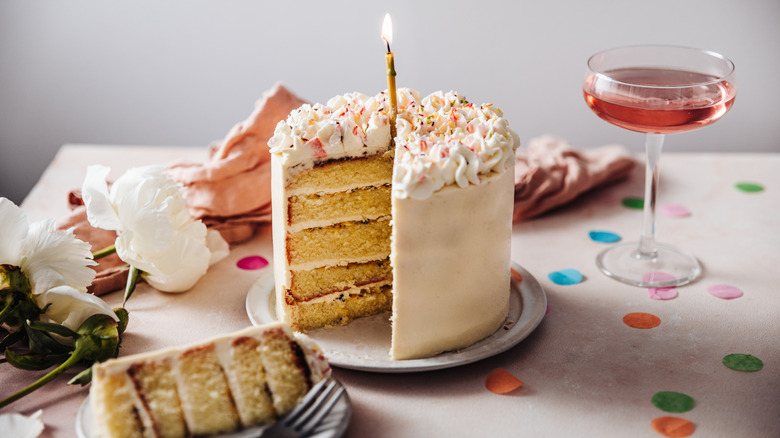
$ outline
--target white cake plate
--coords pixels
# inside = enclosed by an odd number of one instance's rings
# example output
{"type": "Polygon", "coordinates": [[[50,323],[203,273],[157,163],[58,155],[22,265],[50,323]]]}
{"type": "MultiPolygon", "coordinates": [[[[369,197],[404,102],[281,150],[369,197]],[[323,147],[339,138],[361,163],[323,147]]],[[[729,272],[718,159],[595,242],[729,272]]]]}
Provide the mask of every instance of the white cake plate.
{"type": "MultiPolygon", "coordinates": [[[[312,330],[304,335],[319,345],[332,366],[364,371],[388,373],[403,373],[443,369],[472,363],[505,351],[516,345],[534,331],[546,314],[547,303],[544,291],[538,281],[522,267],[513,263],[511,268],[522,276],[521,282],[513,277],[511,282],[510,309],[504,324],[492,335],[464,349],[446,352],[425,359],[392,360],[389,354],[391,343],[391,325],[389,313],[355,319],[345,326],[312,330]]],[[[277,321],[274,287],[273,270],[267,268],[250,288],[246,300],[246,309],[252,324],[257,326],[277,321]]]]}

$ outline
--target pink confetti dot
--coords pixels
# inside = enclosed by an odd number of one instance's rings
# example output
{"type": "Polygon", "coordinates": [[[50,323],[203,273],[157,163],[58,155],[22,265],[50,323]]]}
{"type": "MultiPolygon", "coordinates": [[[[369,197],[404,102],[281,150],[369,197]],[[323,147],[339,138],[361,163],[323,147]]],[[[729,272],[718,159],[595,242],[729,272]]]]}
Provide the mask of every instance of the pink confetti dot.
{"type": "Polygon", "coordinates": [[[669,217],[686,217],[691,215],[690,211],[687,207],[677,204],[667,204],[661,205],[658,208],[659,213],[669,217]]]}
{"type": "Polygon", "coordinates": [[[239,260],[236,264],[238,268],[246,270],[256,270],[261,269],[265,267],[269,264],[268,260],[260,256],[249,256],[239,260]]]}
{"type": "Polygon", "coordinates": [[[676,277],[670,274],[664,272],[658,271],[651,271],[643,275],[642,280],[646,282],[655,282],[675,280],[676,277]]]}
{"type": "Polygon", "coordinates": [[[712,295],[719,298],[728,300],[738,298],[743,296],[743,292],[739,289],[731,285],[723,284],[718,284],[707,287],[707,292],[712,295]]]}
{"type": "Polygon", "coordinates": [[[660,288],[648,288],[649,298],[657,300],[668,300],[676,298],[678,294],[676,287],[664,287],[660,288]]]}

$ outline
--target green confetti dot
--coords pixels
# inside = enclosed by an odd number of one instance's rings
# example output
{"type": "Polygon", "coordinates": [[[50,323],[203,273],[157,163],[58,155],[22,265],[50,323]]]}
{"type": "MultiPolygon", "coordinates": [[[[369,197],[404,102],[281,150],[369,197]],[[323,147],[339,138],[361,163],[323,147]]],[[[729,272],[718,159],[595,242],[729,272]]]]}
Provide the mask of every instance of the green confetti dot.
{"type": "Polygon", "coordinates": [[[652,403],[658,408],[666,412],[677,413],[687,412],[694,407],[694,402],[693,398],[685,394],[671,391],[661,391],[652,396],[652,403]]]}
{"type": "Polygon", "coordinates": [[[741,191],[753,193],[754,192],[760,192],[764,190],[763,186],[759,184],[750,182],[740,182],[735,184],[735,187],[741,191]]]}
{"type": "Polygon", "coordinates": [[[627,197],[622,200],[622,205],[628,208],[637,209],[643,209],[644,207],[644,202],[643,198],[633,197],[627,197]]]}
{"type": "Polygon", "coordinates": [[[763,368],[763,362],[757,357],[747,354],[735,353],[737,354],[729,354],[723,358],[722,363],[728,368],[739,371],[757,371],[763,368]]]}

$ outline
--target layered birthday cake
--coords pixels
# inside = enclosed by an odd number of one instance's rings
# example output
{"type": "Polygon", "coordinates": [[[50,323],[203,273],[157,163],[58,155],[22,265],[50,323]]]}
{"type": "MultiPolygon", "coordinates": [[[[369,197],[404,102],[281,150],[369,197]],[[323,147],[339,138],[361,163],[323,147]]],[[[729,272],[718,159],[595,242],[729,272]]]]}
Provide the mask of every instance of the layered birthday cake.
{"type": "Polygon", "coordinates": [[[392,311],[392,358],[401,359],[417,358],[465,347],[488,336],[501,326],[508,312],[510,284],[510,257],[515,151],[520,142],[498,109],[489,104],[476,106],[456,92],[437,92],[423,98],[414,90],[400,89],[394,139],[391,134],[388,96],[384,93],[371,97],[356,92],[333,98],[325,104],[303,105],[278,124],[269,144],[272,155],[272,206],[277,315],[299,331],[344,324],[358,317],[392,311]]]}
{"type": "Polygon", "coordinates": [[[90,392],[90,401],[95,424],[96,437],[181,437],[211,435],[274,422],[293,408],[312,386],[330,373],[327,362],[314,346],[300,342],[285,324],[277,323],[259,327],[254,327],[192,345],[133,355],[111,360],[95,365],[90,392]]]}

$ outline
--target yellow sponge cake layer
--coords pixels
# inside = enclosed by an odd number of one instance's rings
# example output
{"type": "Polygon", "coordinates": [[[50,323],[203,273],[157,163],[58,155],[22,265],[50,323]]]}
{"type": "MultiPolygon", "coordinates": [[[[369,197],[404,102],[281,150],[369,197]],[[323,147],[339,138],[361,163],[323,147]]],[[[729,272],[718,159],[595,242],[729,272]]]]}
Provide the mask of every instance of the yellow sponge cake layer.
{"type": "Polygon", "coordinates": [[[344,325],[355,318],[382,313],[390,310],[392,305],[392,286],[388,283],[382,285],[365,287],[358,290],[354,294],[344,293],[336,293],[320,299],[300,302],[291,301],[296,304],[283,307],[284,317],[296,330],[305,331],[317,328],[344,325]]]}
{"type": "Polygon", "coordinates": [[[285,189],[289,194],[306,193],[312,193],[312,188],[316,188],[316,191],[335,192],[357,187],[366,187],[381,184],[388,184],[391,180],[392,176],[393,156],[387,152],[359,158],[334,160],[319,162],[312,168],[290,173],[285,179],[285,189]]]}
{"type": "Polygon", "coordinates": [[[351,263],[345,266],[333,266],[301,271],[292,271],[292,282],[290,293],[296,300],[303,301],[308,300],[331,293],[338,292],[379,282],[392,280],[392,269],[388,258],[380,261],[374,261],[363,263],[351,263]]]}
{"type": "Polygon", "coordinates": [[[287,240],[287,247],[289,264],[295,268],[297,264],[308,268],[330,264],[335,260],[357,261],[382,260],[388,257],[390,253],[390,236],[392,231],[389,219],[375,221],[339,223],[329,227],[309,229],[290,234],[287,240]]]}
{"type": "Polygon", "coordinates": [[[179,355],[177,366],[183,411],[192,434],[201,435],[227,432],[237,429],[239,424],[238,415],[234,408],[226,378],[213,344],[210,344],[185,351],[179,355]]]}
{"type": "Polygon", "coordinates": [[[262,363],[261,343],[258,339],[251,337],[241,337],[232,341],[232,352],[230,360],[230,367],[227,371],[227,375],[233,389],[233,397],[241,422],[245,426],[256,424],[265,424],[274,420],[276,415],[268,389],[265,368],[257,365],[262,363]],[[244,382],[243,386],[238,382],[244,382]]]}
{"type": "Polygon", "coordinates": [[[368,219],[374,219],[391,215],[391,189],[389,184],[382,186],[361,188],[343,192],[331,193],[321,193],[293,196],[289,197],[289,222],[291,226],[291,231],[318,226],[320,224],[331,224],[346,221],[358,221],[368,219]]]}
{"type": "Polygon", "coordinates": [[[162,360],[155,362],[142,362],[131,365],[127,372],[135,386],[136,392],[143,403],[148,409],[150,414],[148,418],[156,420],[149,423],[159,437],[174,437],[186,435],[187,428],[179,402],[179,396],[175,376],[172,369],[170,360],[162,360]]]}
{"type": "Polygon", "coordinates": [[[96,436],[112,438],[157,436],[174,438],[207,435],[235,431],[243,427],[270,423],[289,412],[315,383],[323,379],[330,371],[325,359],[313,345],[299,343],[287,326],[278,323],[252,328],[210,339],[198,344],[111,359],[94,367],[89,399],[94,416],[96,436]]]}
{"type": "Polygon", "coordinates": [[[288,333],[280,329],[269,331],[261,340],[262,364],[266,368],[268,388],[272,396],[273,406],[276,412],[280,416],[292,410],[312,385],[305,357],[303,352],[297,343],[289,337],[288,333]]]}
{"type": "Polygon", "coordinates": [[[138,398],[132,383],[125,374],[111,374],[93,377],[90,393],[91,408],[94,416],[98,422],[98,428],[104,436],[115,438],[143,438],[145,427],[142,423],[136,407],[138,398]]]}

